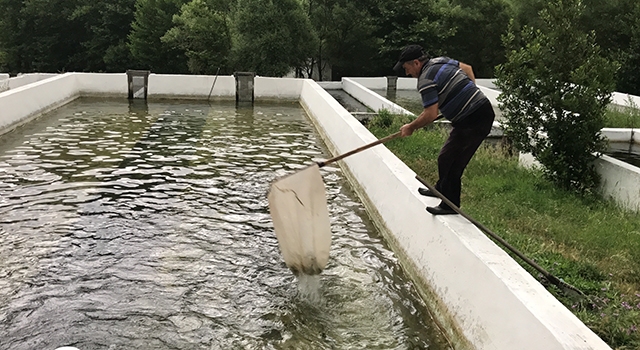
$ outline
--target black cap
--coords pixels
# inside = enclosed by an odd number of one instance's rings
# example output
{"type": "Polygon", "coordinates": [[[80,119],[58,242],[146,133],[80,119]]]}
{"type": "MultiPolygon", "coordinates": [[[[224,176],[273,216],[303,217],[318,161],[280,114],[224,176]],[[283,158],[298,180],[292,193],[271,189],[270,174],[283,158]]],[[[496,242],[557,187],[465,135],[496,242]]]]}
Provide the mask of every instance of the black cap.
{"type": "Polygon", "coordinates": [[[419,58],[425,56],[423,49],[420,45],[407,45],[402,51],[396,64],[393,69],[399,75],[403,74],[403,69],[402,65],[406,62],[414,60],[419,58]]]}

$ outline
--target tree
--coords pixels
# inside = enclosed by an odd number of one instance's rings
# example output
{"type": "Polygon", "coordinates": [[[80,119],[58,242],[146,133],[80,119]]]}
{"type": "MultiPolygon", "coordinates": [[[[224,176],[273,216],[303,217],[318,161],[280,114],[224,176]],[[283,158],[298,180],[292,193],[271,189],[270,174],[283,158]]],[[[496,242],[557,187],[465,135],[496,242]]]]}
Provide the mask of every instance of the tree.
{"type": "Polygon", "coordinates": [[[640,2],[635,2],[632,9],[625,13],[624,23],[628,29],[629,37],[629,42],[628,46],[623,46],[620,54],[621,68],[618,81],[617,91],[630,93],[636,95],[640,95],[640,72],[637,70],[640,65],[640,2]]]}
{"type": "Polygon", "coordinates": [[[79,4],[73,12],[70,18],[79,20],[84,26],[88,36],[81,44],[84,50],[79,55],[78,60],[83,61],[83,71],[92,71],[121,72],[133,67],[133,58],[127,44],[127,36],[131,30],[131,24],[134,19],[135,4],[136,0],[79,0],[79,4]]]}
{"type": "Polygon", "coordinates": [[[21,21],[20,12],[23,6],[22,2],[20,2],[9,0],[0,0],[0,8],[3,9],[3,14],[0,18],[0,71],[5,72],[15,72],[19,70],[16,68],[19,55],[18,45],[21,43],[19,42],[18,29],[21,21]]]}
{"type": "Polygon", "coordinates": [[[173,16],[179,13],[181,6],[188,0],[137,0],[136,3],[135,19],[132,25],[132,30],[128,37],[128,45],[134,58],[137,62],[140,69],[149,69],[156,73],[188,73],[187,59],[183,51],[173,47],[169,44],[160,40],[173,25],[173,16]]]}
{"type": "Polygon", "coordinates": [[[173,17],[174,26],[162,37],[162,41],[184,51],[188,59],[188,68],[191,73],[204,74],[216,73],[218,68],[222,68],[223,72],[228,71],[228,58],[231,47],[231,38],[227,18],[229,10],[220,4],[212,1],[200,0],[194,0],[182,6],[180,14],[173,17]]]}
{"type": "Polygon", "coordinates": [[[78,59],[82,49],[81,42],[85,40],[86,34],[82,27],[82,23],[70,17],[77,4],[75,0],[50,0],[46,1],[32,0],[17,1],[7,0],[0,0],[0,8],[4,9],[0,23],[0,46],[4,48],[6,69],[11,72],[55,72],[75,70],[83,70],[83,61],[78,59]]]}
{"type": "Polygon", "coordinates": [[[344,75],[357,76],[366,76],[372,74],[376,69],[375,65],[379,59],[379,47],[381,40],[375,36],[377,26],[371,12],[378,4],[376,0],[366,1],[338,0],[309,0],[307,3],[309,16],[318,39],[314,55],[309,65],[309,72],[316,67],[321,71],[317,74],[321,79],[325,74],[324,70],[330,67],[332,71],[332,78],[339,79],[344,75]]]}
{"type": "Polygon", "coordinates": [[[551,0],[539,14],[544,26],[540,30],[525,26],[521,33],[523,45],[519,44],[512,26],[505,38],[505,45],[508,49],[507,62],[497,68],[497,85],[503,90],[499,99],[506,121],[506,133],[520,150],[532,153],[544,167],[545,174],[563,188],[585,191],[592,189],[599,181],[593,162],[604,149],[605,143],[600,131],[604,124],[604,113],[615,85],[615,73],[618,65],[604,58],[595,42],[595,34],[582,31],[576,24],[582,13],[583,7],[579,0],[551,0]]]}
{"type": "Polygon", "coordinates": [[[506,32],[510,18],[510,5],[504,0],[452,0],[448,18],[449,27],[455,29],[455,33],[443,43],[443,50],[451,57],[472,65],[476,77],[493,77],[497,65],[504,62],[505,50],[501,38],[506,32]]]}
{"type": "Polygon", "coordinates": [[[640,2],[634,2],[633,7],[624,13],[624,17],[618,24],[626,34],[628,41],[625,46],[625,42],[621,42],[617,52],[618,52],[617,58],[620,60],[621,66],[618,76],[618,82],[616,91],[625,92],[640,96],[640,71],[637,70],[640,65],[640,2]]]}
{"type": "Polygon", "coordinates": [[[515,28],[521,29],[525,26],[527,26],[538,29],[542,27],[544,24],[541,18],[538,14],[549,0],[511,0],[511,4],[513,9],[513,14],[511,18],[514,22],[515,28]]]}
{"type": "Polygon", "coordinates": [[[451,8],[448,0],[400,0],[396,1],[381,1],[379,6],[378,29],[375,35],[383,40],[380,49],[382,61],[387,63],[377,74],[395,74],[392,70],[393,64],[397,61],[399,53],[403,47],[409,44],[418,44],[424,47],[427,52],[433,56],[445,54],[445,41],[455,35],[455,28],[451,28],[449,19],[451,8]]]}
{"type": "Polygon", "coordinates": [[[233,19],[232,51],[234,67],[239,70],[253,71],[260,75],[267,76],[282,76],[290,72],[292,68],[304,66],[307,59],[312,56],[317,39],[309,20],[298,0],[238,0],[233,19]]]}
{"type": "MultiPolygon", "coordinates": [[[[606,1],[596,0],[583,0],[584,8],[576,24],[581,26],[586,31],[594,31],[596,43],[601,47],[603,55],[611,60],[621,62],[621,68],[617,80],[616,91],[640,94],[640,74],[636,68],[638,61],[634,59],[633,41],[638,39],[638,33],[634,34],[633,24],[639,21],[634,9],[638,7],[638,2],[634,0],[610,0],[606,1]]],[[[513,2],[515,11],[514,16],[518,28],[527,25],[539,29],[545,25],[537,14],[548,0],[518,0],[513,2]]]]}

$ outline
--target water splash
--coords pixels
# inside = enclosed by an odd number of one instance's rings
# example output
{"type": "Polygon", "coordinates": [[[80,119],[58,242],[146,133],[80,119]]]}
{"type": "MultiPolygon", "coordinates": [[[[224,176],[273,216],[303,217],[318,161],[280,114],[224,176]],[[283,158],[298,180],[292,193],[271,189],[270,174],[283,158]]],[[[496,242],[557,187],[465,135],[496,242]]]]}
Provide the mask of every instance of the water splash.
{"type": "Polygon", "coordinates": [[[311,303],[316,304],[322,302],[322,296],[320,288],[321,284],[320,275],[312,275],[300,274],[297,276],[298,284],[298,295],[301,299],[311,303]]]}

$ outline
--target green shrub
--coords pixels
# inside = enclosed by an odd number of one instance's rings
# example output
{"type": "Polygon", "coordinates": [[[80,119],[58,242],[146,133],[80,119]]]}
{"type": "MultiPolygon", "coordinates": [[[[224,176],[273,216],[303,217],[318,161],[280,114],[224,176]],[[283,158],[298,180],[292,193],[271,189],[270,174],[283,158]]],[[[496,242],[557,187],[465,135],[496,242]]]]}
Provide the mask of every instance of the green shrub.
{"type": "Polygon", "coordinates": [[[508,49],[507,62],[497,67],[497,84],[502,90],[499,100],[505,119],[505,131],[519,150],[531,153],[544,167],[545,174],[557,184],[564,188],[577,190],[581,192],[590,190],[600,181],[592,163],[607,146],[599,131],[604,127],[604,114],[615,86],[615,73],[619,65],[604,58],[595,42],[595,34],[582,32],[576,24],[583,9],[582,3],[578,0],[554,0],[548,2],[540,13],[544,28],[536,29],[525,26],[520,33],[523,46],[519,44],[512,24],[504,39],[505,45],[508,49]]]}
{"type": "Polygon", "coordinates": [[[369,126],[373,128],[389,128],[392,124],[394,119],[394,115],[391,114],[388,110],[384,109],[382,109],[373,117],[369,123],[369,126]]]}

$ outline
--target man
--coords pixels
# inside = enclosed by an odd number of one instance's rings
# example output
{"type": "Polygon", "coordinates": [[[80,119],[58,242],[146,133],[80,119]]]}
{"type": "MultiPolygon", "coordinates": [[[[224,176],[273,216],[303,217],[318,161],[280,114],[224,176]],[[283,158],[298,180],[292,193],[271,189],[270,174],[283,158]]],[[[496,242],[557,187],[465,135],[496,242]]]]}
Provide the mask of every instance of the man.
{"type": "MultiPolygon", "coordinates": [[[[403,68],[407,75],[418,78],[417,87],[421,95],[424,109],[420,115],[410,123],[402,126],[400,132],[403,137],[410,136],[414,131],[431,123],[438,118],[438,111],[451,122],[452,129],[438,156],[438,165],[439,179],[434,187],[454,204],[460,208],[461,179],[464,170],[480,145],[490,132],[495,116],[490,102],[475,84],[475,77],[471,66],[446,57],[429,58],[420,45],[410,45],[404,48],[394,69],[400,76],[403,68]]],[[[427,211],[434,215],[455,214],[454,210],[442,201],[437,207],[427,207],[427,211]]],[[[426,196],[438,197],[427,188],[419,188],[419,193],[426,196]]]]}

